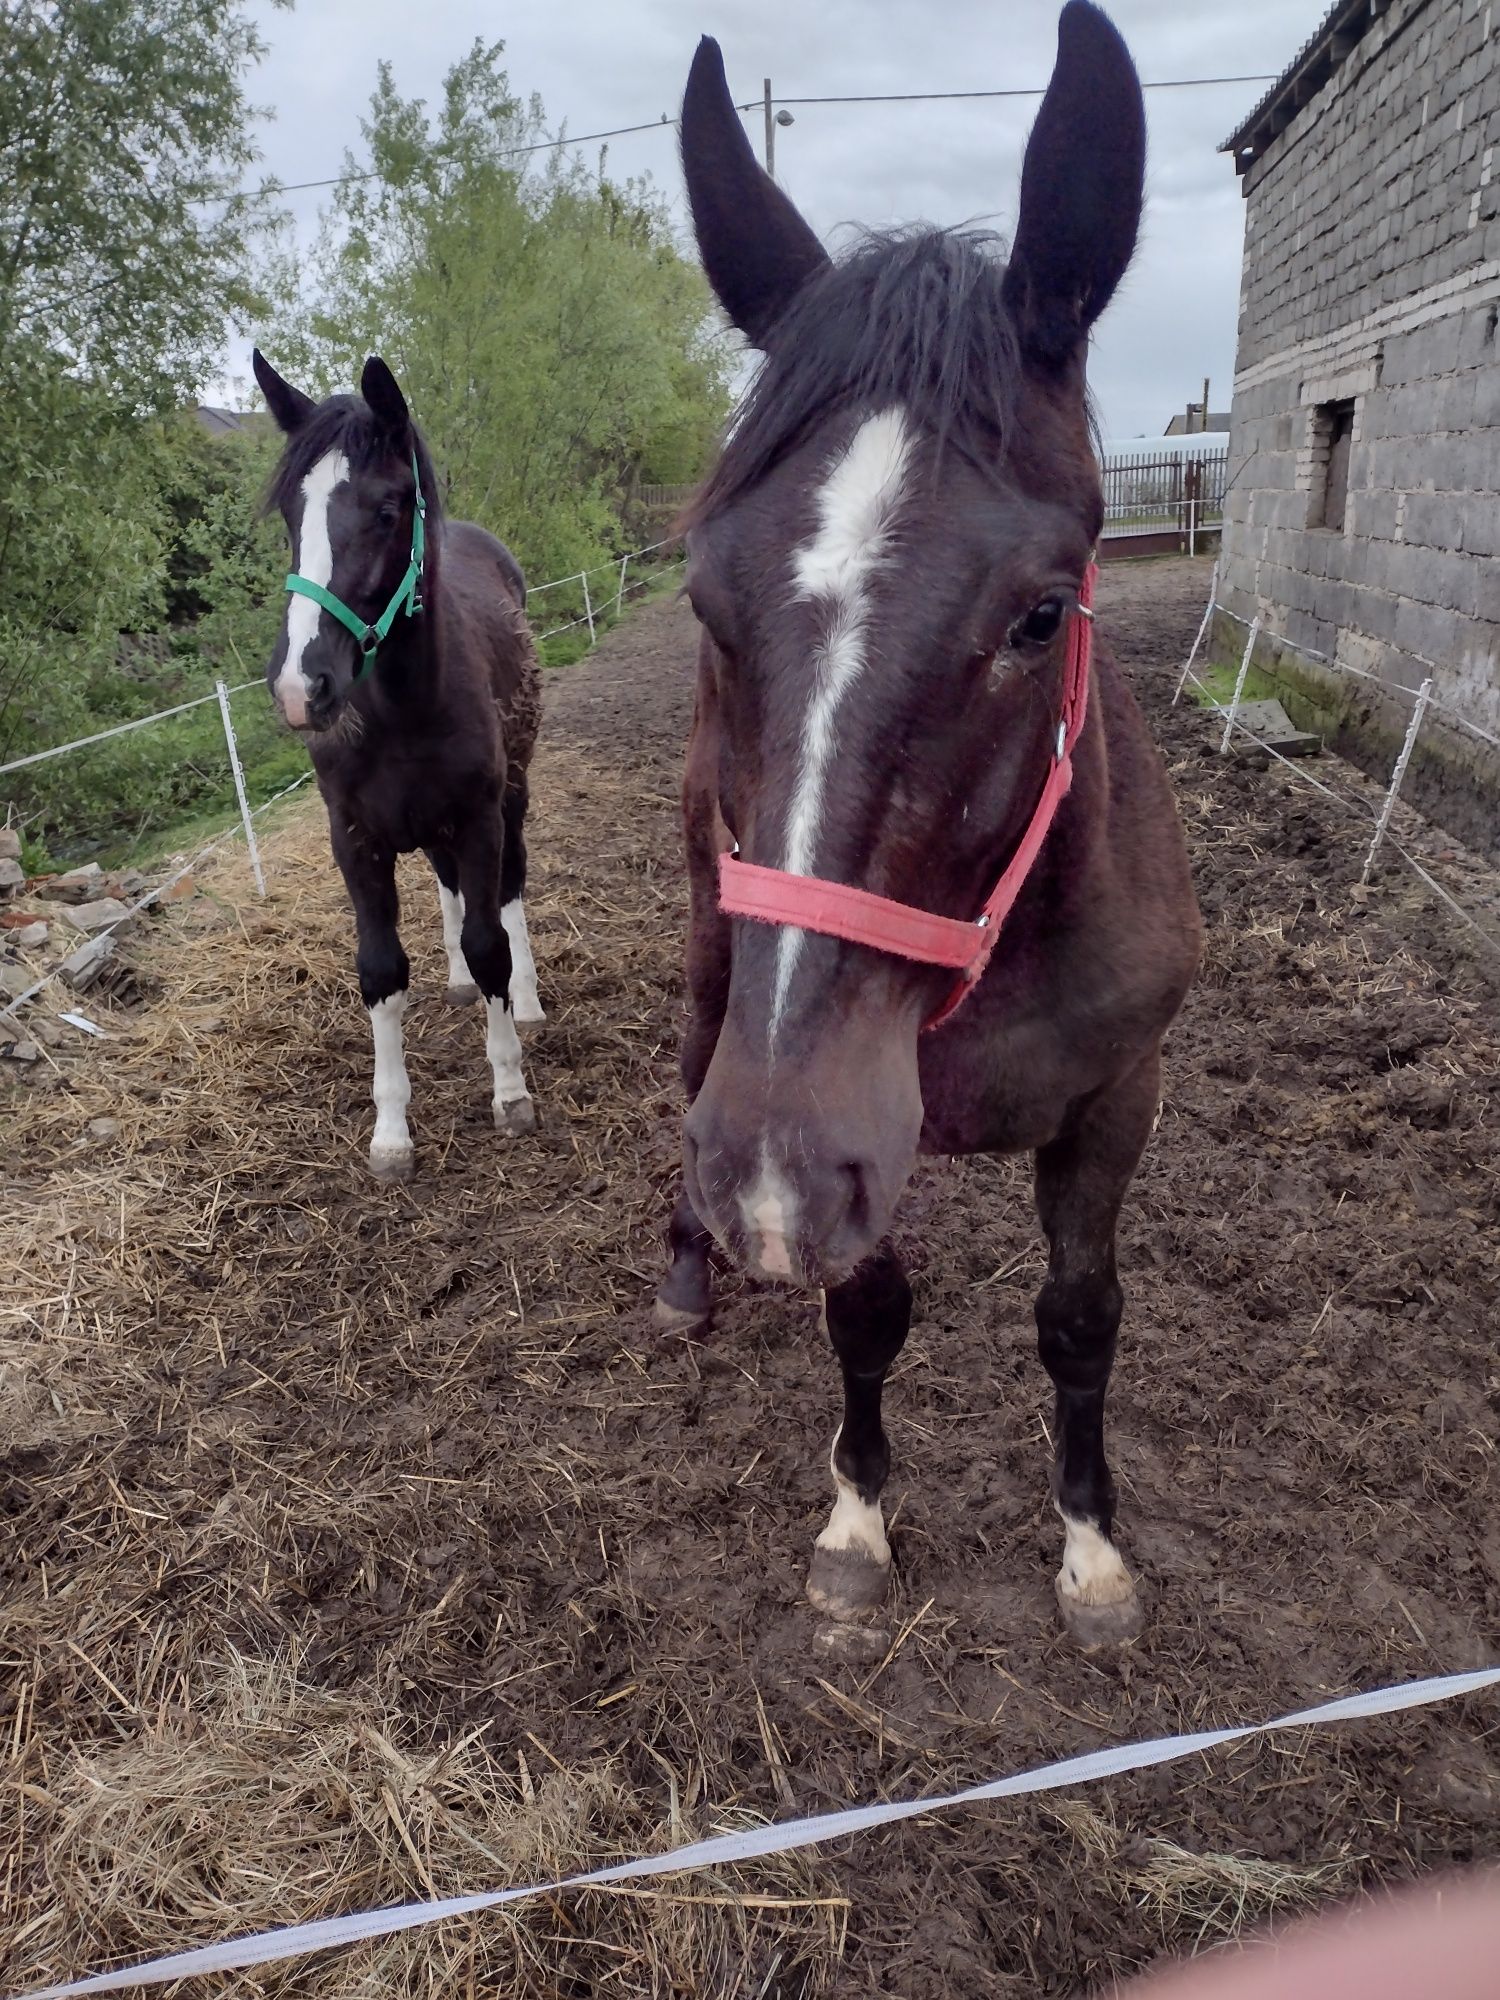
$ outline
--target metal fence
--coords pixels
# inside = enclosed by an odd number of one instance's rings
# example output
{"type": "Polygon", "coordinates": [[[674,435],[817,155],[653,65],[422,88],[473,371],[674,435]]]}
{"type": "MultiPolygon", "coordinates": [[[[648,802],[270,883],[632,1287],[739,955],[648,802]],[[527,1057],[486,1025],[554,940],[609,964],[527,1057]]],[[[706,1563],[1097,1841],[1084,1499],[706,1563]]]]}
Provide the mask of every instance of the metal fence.
{"type": "Polygon", "coordinates": [[[1167,532],[1193,539],[1199,532],[1221,526],[1226,482],[1227,450],[1197,455],[1146,453],[1108,456],[1101,466],[1106,512],[1105,537],[1167,532]]]}

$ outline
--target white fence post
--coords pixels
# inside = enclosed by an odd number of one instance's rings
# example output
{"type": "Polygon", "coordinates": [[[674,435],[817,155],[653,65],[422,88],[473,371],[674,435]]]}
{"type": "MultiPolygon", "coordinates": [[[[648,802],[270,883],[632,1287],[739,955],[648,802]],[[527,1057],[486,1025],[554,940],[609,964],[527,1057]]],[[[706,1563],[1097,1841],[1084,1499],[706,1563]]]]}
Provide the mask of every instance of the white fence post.
{"type": "Polygon", "coordinates": [[[1432,679],[1427,677],[1421,684],[1406,734],[1361,872],[1360,881],[1362,885],[1368,882],[1378,849],[1386,834],[1400,788],[1420,730],[1431,695],[1432,679]]]}
{"type": "Polygon", "coordinates": [[[615,616],[617,620],[621,613],[629,555],[621,557],[619,581],[617,591],[615,610],[615,616]]]}
{"type": "Polygon", "coordinates": [[[1216,560],[1211,576],[1208,602],[1188,657],[1178,681],[1173,698],[1173,706],[1179,702],[1210,624],[1216,605],[1218,564],[1216,560]]]}
{"type": "Polygon", "coordinates": [[[589,630],[591,648],[596,642],[595,619],[589,589],[587,572],[581,578],[585,603],[585,613],[589,630]]]}
{"type": "Polygon", "coordinates": [[[224,680],[217,679],[216,690],[245,838],[258,894],[264,898],[266,891],[264,875],[251,813],[248,805],[241,764],[231,717],[228,690],[224,680]]]}
{"type": "Polygon", "coordinates": [[[1261,622],[1258,616],[1251,622],[1220,746],[1220,755],[1227,754],[1229,747],[1261,622]]]}

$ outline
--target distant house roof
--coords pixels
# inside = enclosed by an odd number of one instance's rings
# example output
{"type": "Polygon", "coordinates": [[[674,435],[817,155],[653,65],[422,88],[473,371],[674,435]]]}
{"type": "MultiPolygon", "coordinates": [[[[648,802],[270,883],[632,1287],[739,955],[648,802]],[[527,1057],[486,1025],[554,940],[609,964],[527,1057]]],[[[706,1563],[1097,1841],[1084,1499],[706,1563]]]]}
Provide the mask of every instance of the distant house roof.
{"type": "Polygon", "coordinates": [[[1368,29],[1387,12],[1391,0],[1335,0],[1319,27],[1288,68],[1218,150],[1234,154],[1237,171],[1242,174],[1257,160],[1303,106],[1322,89],[1368,29]]]}
{"type": "Polygon", "coordinates": [[[1164,435],[1172,437],[1205,431],[1212,433],[1228,432],[1230,428],[1230,415],[1229,411],[1217,412],[1210,411],[1205,424],[1195,409],[1191,419],[1185,412],[1173,416],[1164,435]]]}
{"type": "Polygon", "coordinates": [[[242,412],[213,406],[199,405],[194,412],[199,423],[210,435],[221,436],[231,432],[262,428],[268,420],[266,412],[242,412]]]}

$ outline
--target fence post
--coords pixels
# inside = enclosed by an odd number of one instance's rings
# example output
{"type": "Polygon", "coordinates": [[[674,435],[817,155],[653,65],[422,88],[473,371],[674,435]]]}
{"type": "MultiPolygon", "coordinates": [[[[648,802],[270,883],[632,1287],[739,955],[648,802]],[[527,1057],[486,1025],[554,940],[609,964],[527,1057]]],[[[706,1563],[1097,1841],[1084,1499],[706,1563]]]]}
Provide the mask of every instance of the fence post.
{"type": "Polygon", "coordinates": [[[1421,683],[1405,738],[1394,768],[1389,788],[1382,806],[1360,876],[1360,884],[1367,884],[1380,845],[1386,834],[1400,788],[1431,698],[1432,680],[1428,678],[1421,683]]]}
{"type": "Polygon", "coordinates": [[[585,613],[589,630],[591,648],[596,642],[596,633],[594,613],[589,590],[587,571],[581,576],[585,605],[585,613]]]}
{"type": "Polygon", "coordinates": [[[1227,754],[1229,747],[1261,622],[1258,615],[1251,621],[1220,747],[1220,755],[1227,754]]]}
{"type": "Polygon", "coordinates": [[[1172,702],[1173,706],[1179,702],[1210,624],[1216,604],[1218,563],[1216,559],[1211,576],[1208,601],[1191,649],[1176,686],[1172,702]]]}
{"type": "Polygon", "coordinates": [[[223,679],[217,679],[215,685],[245,838],[258,895],[264,897],[266,893],[265,880],[252,817],[248,804],[239,754],[231,717],[228,689],[223,679]]]}
{"type": "Polygon", "coordinates": [[[617,621],[621,613],[629,555],[625,554],[621,559],[619,580],[616,599],[615,616],[617,621]]]}

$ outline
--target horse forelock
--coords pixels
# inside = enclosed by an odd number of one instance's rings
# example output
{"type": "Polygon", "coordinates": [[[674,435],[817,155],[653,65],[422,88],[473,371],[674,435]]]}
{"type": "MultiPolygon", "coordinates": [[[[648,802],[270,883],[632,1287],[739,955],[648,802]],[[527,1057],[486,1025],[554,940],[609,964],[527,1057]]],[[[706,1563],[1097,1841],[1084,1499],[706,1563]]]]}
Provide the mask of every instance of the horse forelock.
{"type": "Polygon", "coordinates": [[[957,450],[988,475],[999,477],[1027,377],[1017,331],[1003,292],[1006,264],[1002,239],[987,231],[916,228],[866,233],[852,253],[823,270],[807,284],[776,325],[764,360],[733,421],[718,463],[688,511],[687,526],[704,523],[759,482],[771,469],[834,419],[901,407],[915,430],[931,441],[926,463],[935,470],[948,450],[957,450]]]}
{"type": "MultiPolygon", "coordinates": [[[[345,394],[326,398],[304,424],[287,437],[281,457],[270,478],[264,500],[265,511],[290,512],[300,501],[303,483],[310,471],[331,453],[340,453],[347,461],[350,475],[356,477],[394,454],[400,456],[406,447],[397,445],[362,398],[345,394]]],[[[435,471],[424,439],[415,424],[410,425],[410,439],[427,508],[429,539],[441,516],[435,471]]]]}

